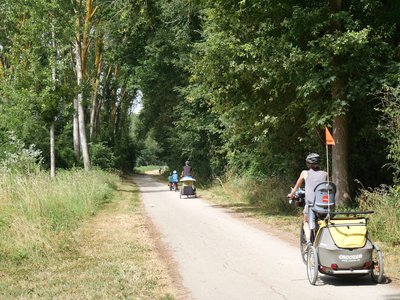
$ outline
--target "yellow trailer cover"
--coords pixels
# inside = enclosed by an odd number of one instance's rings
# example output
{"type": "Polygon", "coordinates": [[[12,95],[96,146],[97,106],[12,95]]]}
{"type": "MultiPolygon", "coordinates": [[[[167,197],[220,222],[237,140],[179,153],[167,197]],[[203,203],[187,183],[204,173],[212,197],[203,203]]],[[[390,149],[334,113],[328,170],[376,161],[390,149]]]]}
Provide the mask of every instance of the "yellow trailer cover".
{"type": "Polygon", "coordinates": [[[328,224],[322,224],[323,227],[327,226],[334,242],[338,248],[361,248],[365,246],[367,237],[367,223],[365,218],[357,218],[355,219],[334,219],[329,221],[328,224]]]}

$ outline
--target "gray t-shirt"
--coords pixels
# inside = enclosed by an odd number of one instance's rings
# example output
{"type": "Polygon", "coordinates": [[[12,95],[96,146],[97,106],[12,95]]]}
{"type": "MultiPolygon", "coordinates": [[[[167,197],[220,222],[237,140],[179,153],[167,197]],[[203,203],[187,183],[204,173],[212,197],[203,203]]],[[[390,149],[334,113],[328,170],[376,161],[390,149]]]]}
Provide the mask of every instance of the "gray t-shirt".
{"type": "Polygon", "coordinates": [[[312,204],[314,200],[314,190],[317,185],[322,182],[326,181],[326,172],[321,170],[316,171],[312,169],[311,169],[307,171],[307,176],[305,179],[305,199],[307,204],[312,204]]]}
{"type": "Polygon", "coordinates": [[[191,166],[187,165],[185,165],[183,169],[183,177],[188,176],[192,176],[192,170],[191,166]]]}

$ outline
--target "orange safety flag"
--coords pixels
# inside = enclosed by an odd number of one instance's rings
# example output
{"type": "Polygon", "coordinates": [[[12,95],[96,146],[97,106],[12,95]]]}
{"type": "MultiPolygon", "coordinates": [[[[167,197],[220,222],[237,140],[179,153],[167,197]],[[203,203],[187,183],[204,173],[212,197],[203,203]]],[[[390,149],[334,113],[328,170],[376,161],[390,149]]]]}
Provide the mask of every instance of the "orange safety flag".
{"type": "Polygon", "coordinates": [[[334,139],[333,138],[327,127],[325,127],[325,132],[326,144],[329,145],[335,145],[334,139]]]}

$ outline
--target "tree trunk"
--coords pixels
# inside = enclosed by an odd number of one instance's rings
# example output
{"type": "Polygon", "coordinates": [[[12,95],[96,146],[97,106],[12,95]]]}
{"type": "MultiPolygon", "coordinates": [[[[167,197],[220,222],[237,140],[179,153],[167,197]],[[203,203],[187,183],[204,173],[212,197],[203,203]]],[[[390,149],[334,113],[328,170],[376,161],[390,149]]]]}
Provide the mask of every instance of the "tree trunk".
{"type": "MultiPolygon", "coordinates": [[[[117,111],[120,99],[118,94],[117,87],[115,86],[113,86],[114,91],[113,95],[114,101],[111,101],[111,132],[114,137],[115,137],[116,119],[117,115],[117,111]]],[[[118,75],[119,71],[118,66],[114,66],[114,81],[117,82],[118,82],[118,75]]]]}
{"type": "Polygon", "coordinates": [[[51,177],[55,177],[56,175],[55,153],[55,121],[54,118],[50,125],[50,165],[51,177]]]}
{"type": "MultiPolygon", "coordinates": [[[[98,127],[99,119],[98,121],[99,113],[99,107],[100,107],[97,95],[97,87],[95,92],[95,90],[93,91],[92,102],[92,107],[90,119],[90,140],[92,141],[97,138],[98,132],[98,127]]],[[[96,84],[97,86],[98,88],[98,84],[96,84]]]]}
{"type": "Polygon", "coordinates": [[[342,115],[334,118],[333,125],[333,136],[336,144],[332,148],[332,178],[333,182],[337,185],[337,190],[336,201],[338,205],[342,204],[347,205],[351,204],[351,199],[349,189],[348,154],[348,121],[346,115],[342,115]]]}
{"type": "Polygon", "coordinates": [[[82,75],[81,54],[80,43],[78,39],[75,41],[76,67],[77,84],[78,90],[77,101],[78,113],[79,135],[81,147],[84,166],[85,171],[90,171],[90,162],[87,141],[86,137],[85,122],[83,104],[83,92],[81,91],[82,85],[82,75]]]}
{"type": "Polygon", "coordinates": [[[78,111],[78,99],[76,98],[74,98],[74,106],[73,125],[73,136],[74,152],[76,160],[79,161],[80,159],[81,153],[80,149],[81,147],[80,143],[79,130],[78,111]]]}
{"type": "MultiPolygon", "coordinates": [[[[53,116],[50,125],[50,171],[51,177],[55,177],[56,175],[55,151],[55,116],[53,116]]],[[[57,60],[56,50],[55,35],[54,24],[52,24],[52,45],[53,49],[54,59],[52,67],[52,80],[54,85],[54,89],[55,89],[56,81],[56,58],[57,60]]]]}
{"type": "Polygon", "coordinates": [[[82,92],[79,92],[78,97],[78,111],[79,131],[79,138],[80,136],[82,154],[85,172],[90,170],[90,161],[88,147],[86,136],[85,122],[84,115],[84,111],[82,101],[83,103],[83,96],[82,92]]]}
{"type": "MultiPolygon", "coordinates": [[[[349,182],[348,155],[348,126],[347,113],[343,112],[334,118],[333,123],[333,136],[336,144],[332,148],[332,180],[337,186],[337,193],[336,198],[337,204],[343,204],[347,205],[351,204],[351,199],[350,195],[349,182]]],[[[347,101],[346,92],[346,81],[343,77],[344,75],[340,73],[343,63],[341,57],[333,57],[333,65],[336,72],[336,79],[332,86],[332,99],[335,100],[339,99],[343,101],[347,101]]],[[[330,9],[333,14],[339,13],[342,9],[343,0],[330,0],[330,9]]],[[[331,32],[339,31],[343,31],[340,19],[333,18],[331,24],[331,32]]]]}
{"type": "Polygon", "coordinates": [[[95,139],[98,133],[99,110],[100,108],[98,97],[97,98],[98,93],[98,89],[100,81],[101,70],[102,66],[102,54],[103,44],[102,37],[96,38],[96,44],[95,67],[95,73],[96,75],[93,86],[92,103],[92,107],[90,121],[90,138],[91,140],[95,139]]]}
{"type": "MultiPolygon", "coordinates": [[[[74,152],[76,161],[80,161],[81,155],[81,148],[79,124],[78,111],[78,98],[76,97],[75,96],[74,100],[73,129],[73,138],[74,152]]],[[[81,8],[81,4],[82,6],[81,0],[76,0],[76,3],[77,7],[75,11],[76,17],[77,15],[76,22],[76,27],[78,31],[77,30],[76,37],[76,43],[80,43],[80,35],[79,30],[80,26],[79,11],[81,8]]],[[[78,79],[78,61],[77,56],[79,52],[79,69],[81,69],[81,59],[80,54],[77,47],[75,45],[75,75],[78,79]]]]}
{"type": "MultiPolygon", "coordinates": [[[[94,7],[94,1],[92,0],[86,0],[85,14],[84,18],[83,29],[83,34],[81,48],[81,67],[83,75],[84,76],[88,75],[87,74],[87,69],[89,53],[89,47],[91,42],[90,33],[92,26],[92,19],[96,12],[98,8],[98,6],[94,7]]],[[[80,3],[81,0],[79,0],[80,3]]]]}
{"type": "Polygon", "coordinates": [[[85,10],[83,24],[83,36],[81,37],[81,23],[79,10],[82,10],[82,0],[76,0],[77,5],[76,18],[76,22],[77,28],[75,44],[76,70],[78,92],[76,101],[79,132],[80,146],[85,170],[89,172],[90,166],[90,161],[86,134],[85,117],[83,103],[82,81],[87,72],[88,57],[90,42],[91,21],[97,9],[98,8],[93,6],[93,0],[86,0],[85,10]]]}
{"type": "Polygon", "coordinates": [[[4,73],[4,67],[2,55],[0,53],[0,77],[3,77],[4,73]]]}

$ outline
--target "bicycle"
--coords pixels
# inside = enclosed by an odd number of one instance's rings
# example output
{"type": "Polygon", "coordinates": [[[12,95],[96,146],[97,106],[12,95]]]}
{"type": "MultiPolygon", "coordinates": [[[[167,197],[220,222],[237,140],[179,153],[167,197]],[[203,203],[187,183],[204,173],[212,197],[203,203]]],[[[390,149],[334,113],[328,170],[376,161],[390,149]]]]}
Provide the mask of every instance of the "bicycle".
{"type": "Polygon", "coordinates": [[[315,285],[318,278],[318,273],[334,276],[363,276],[369,274],[375,283],[382,283],[384,280],[383,256],[379,247],[369,239],[367,228],[367,219],[364,215],[373,213],[373,211],[355,212],[334,212],[336,187],[335,185],[329,182],[323,182],[315,187],[314,194],[315,194],[313,203],[308,203],[309,209],[309,213],[315,213],[315,228],[311,230],[311,241],[312,245],[306,248],[305,243],[304,231],[300,230],[300,240],[302,260],[307,264],[307,276],[310,284],[315,285]],[[335,217],[339,215],[344,215],[347,217],[335,217]]]}

